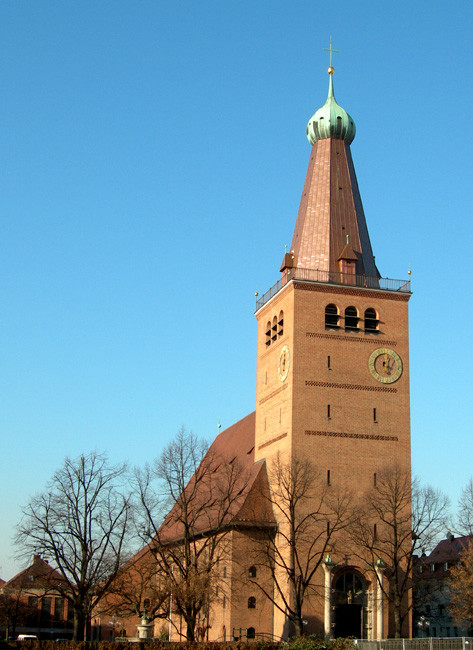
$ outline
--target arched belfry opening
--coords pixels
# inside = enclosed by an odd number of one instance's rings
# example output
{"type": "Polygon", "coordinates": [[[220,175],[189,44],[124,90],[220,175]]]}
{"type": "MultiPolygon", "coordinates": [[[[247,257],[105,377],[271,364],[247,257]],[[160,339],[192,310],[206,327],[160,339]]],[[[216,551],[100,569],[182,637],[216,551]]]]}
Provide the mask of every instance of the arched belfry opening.
{"type": "Polygon", "coordinates": [[[334,614],[334,628],[333,633],[335,638],[344,637],[366,638],[367,609],[368,597],[368,583],[361,573],[352,567],[346,567],[342,572],[335,575],[332,583],[333,589],[332,599],[334,614]]]}

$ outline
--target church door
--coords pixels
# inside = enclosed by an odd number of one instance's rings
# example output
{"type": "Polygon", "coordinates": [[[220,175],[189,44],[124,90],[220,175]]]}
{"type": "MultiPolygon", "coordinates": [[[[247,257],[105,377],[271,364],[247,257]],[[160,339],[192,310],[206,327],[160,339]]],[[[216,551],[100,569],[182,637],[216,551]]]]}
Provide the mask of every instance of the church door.
{"type": "Polygon", "coordinates": [[[366,592],[364,579],[357,573],[347,570],[335,579],[334,599],[335,611],[334,621],[335,625],[334,634],[336,638],[341,637],[348,637],[363,638],[363,608],[365,605],[366,592]]]}
{"type": "Polygon", "coordinates": [[[347,604],[343,605],[337,605],[335,612],[335,637],[349,637],[362,638],[362,605],[352,604],[347,604]]]}

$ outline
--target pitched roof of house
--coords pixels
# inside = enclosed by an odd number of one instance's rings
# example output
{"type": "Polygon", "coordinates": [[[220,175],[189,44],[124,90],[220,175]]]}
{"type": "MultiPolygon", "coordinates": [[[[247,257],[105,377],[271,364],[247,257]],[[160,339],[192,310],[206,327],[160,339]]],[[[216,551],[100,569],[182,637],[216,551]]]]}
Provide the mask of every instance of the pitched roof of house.
{"type": "Polygon", "coordinates": [[[5,583],[2,587],[15,590],[50,589],[60,584],[62,585],[66,584],[64,579],[61,574],[38,555],[34,555],[32,564],[5,583]]]}
{"type": "Polygon", "coordinates": [[[427,558],[423,558],[425,563],[441,563],[448,562],[450,563],[457,562],[462,551],[463,551],[469,546],[471,538],[468,536],[455,537],[454,535],[450,535],[445,539],[440,541],[427,558]]]}
{"type": "MultiPolygon", "coordinates": [[[[194,507],[201,510],[192,525],[192,534],[204,534],[229,526],[244,526],[275,527],[275,520],[269,500],[263,497],[269,491],[265,461],[254,462],[255,431],[255,413],[253,412],[220,433],[213,442],[202,462],[201,467],[207,463],[212,466],[212,470],[196,492],[194,507]],[[232,494],[223,507],[218,495],[214,502],[212,496],[220,491],[225,498],[225,490],[232,485],[232,494]]],[[[180,509],[176,504],[167,516],[158,532],[158,537],[161,542],[168,543],[179,540],[183,534],[183,524],[180,509]]],[[[186,492],[191,492],[195,486],[197,470],[186,488],[186,492]]]]}

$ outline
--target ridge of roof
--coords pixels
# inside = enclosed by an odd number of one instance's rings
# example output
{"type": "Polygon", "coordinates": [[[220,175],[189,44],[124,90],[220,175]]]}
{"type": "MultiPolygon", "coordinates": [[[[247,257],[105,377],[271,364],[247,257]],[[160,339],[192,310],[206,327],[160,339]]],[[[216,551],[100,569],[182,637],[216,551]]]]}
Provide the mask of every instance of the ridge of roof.
{"type": "Polygon", "coordinates": [[[434,562],[434,563],[451,562],[458,560],[460,554],[467,549],[471,541],[471,536],[463,536],[455,537],[452,535],[446,539],[440,541],[427,557],[422,558],[423,562],[428,564],[434,562]]]}
{"type": "Polygon", "coordinates": [[[60,583],[63,585],[67,584],[63,576],[46,561],[42,559],[39,555],[34,555],[32,564],[7,581],[2,586],[2,588],[11,588],[18,589],[27,587],[30,589],[41,586],[42,587],[46,586],[51,587],[51,583],[60,583]]]}

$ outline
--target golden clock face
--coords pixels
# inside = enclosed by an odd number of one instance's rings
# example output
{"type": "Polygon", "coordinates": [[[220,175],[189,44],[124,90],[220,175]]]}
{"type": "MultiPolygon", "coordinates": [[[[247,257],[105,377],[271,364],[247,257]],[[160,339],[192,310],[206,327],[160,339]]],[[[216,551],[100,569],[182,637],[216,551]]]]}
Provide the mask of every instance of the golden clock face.
{"type": "Polygon", "coordinates": [[[399,379],[403,370],[402,361],[399,355],[393,350],[386,348],[377,348],[371,355],[369,359],[369,369],[373,377],[380,382],[385,383],[393,383],[399,379]]]}
{"type": "Polygon", "coordinates": [[[284,381],[287,377],[289,371],[290,357],[289,349],[287,345],[284,345],[281,351],[279,359],[278,370],[278,374],[281,381],[284,381]]]}

